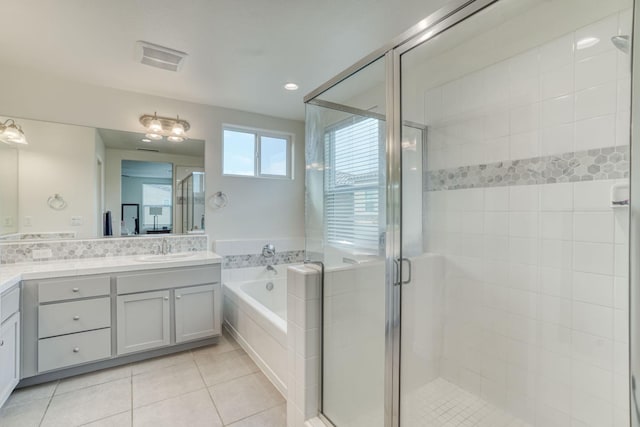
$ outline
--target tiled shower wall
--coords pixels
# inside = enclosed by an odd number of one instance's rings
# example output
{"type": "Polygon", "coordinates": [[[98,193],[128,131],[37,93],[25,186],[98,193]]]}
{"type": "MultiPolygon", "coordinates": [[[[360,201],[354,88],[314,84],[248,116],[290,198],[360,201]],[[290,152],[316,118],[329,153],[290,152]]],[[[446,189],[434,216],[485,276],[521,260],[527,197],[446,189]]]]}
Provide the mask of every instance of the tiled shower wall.
{"type": "Polygon", "coordinates": [[[625,12],[585,27],[552,42],[425,93],[426,122],[430,128],[427,148],[428,170],[425,174],[425,243],[428,251],[445,255],[445,320],[441,376],[504,408],[533,425],[543,427],[576,425],[597,427],[628,425],[627,380],[628,209],[611,207],[610,189],[614,183],[627,183],[628,167],[630,80],[628,56],[615,49],[609,38],[616,34],[631,34],[631,12],[625,12]],[[487,162],[494,172],[487,175],[487,162]],[[608,157],[619,152],[612,163],[608,157]],[[608,158],[595,161],[601,153],[608,158]]]}

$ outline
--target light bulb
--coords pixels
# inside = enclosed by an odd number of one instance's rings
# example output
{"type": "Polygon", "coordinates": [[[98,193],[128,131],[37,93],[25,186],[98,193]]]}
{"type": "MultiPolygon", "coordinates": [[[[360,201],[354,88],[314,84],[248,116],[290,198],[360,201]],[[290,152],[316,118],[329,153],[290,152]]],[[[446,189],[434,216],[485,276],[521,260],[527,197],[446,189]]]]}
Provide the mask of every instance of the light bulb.
{"type": "Polygon", "coordinates": [[[150,139],[153,140],[160,140],[162,139],[162,135],[155,133],[148,133],[144,135],[146,136],[145,137],[150,139]]]}
{"type": "Polygon", "coordinates": [[[173,135],[177,136],[181,136],[184,135],[185,132],[184,127],[180,122],[175,122],[175,124],[173,126],[171,131],[173,135]]]}
{"type": "Polygon", "coordinates": [[[17,144],[25,144],[26,146],[27,142],[24,133],[20,133],[20,134],[18,137],[9,139],[9,143],[10,142],[17,144]]]}
{"type": "Polygon", "coordinates": [[[289,91],[294,91],[298,89],[299,87],[298,85],[292,82],[291,82],[284,84],[284,89],[288,90],[289,91]]]}
{"type": "Polygon", "coordinates": [[[2,133],[2,137],[7,140],[19,139],[21,135],[21,133],[17,127],[13,124],[11,124],[6,127],[2,133]]]}
{"type": "Polygon", "coordinates": [[[184,141],[184,138],[179,136],[172,135],[167,137],[167,140],[171,142],[179,143],[184,141]]]}
{"type": "Polygon", "coordinates": [[[154,133],[158,133],[162,132],[163,128],[161,123],[154,114],[154,118],[149,122],[148,128],[149,132],[154,133]]]}

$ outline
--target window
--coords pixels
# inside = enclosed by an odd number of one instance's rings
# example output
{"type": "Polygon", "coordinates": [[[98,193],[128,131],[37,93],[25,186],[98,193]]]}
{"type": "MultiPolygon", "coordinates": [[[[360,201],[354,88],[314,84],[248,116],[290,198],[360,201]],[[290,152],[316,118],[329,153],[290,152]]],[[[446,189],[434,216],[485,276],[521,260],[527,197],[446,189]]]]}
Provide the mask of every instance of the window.
{"type": "Polygon", "coordinates": [[[327,242],[336,246],[361,250],[374,253],[378,252],[381,219],[379,207],[381,202],[380,187],[383,171],[381,148],[382,122],[376,119],[356,117],[331,128],[325,135],[325,166],[325,213],[327,228],[327,242]]]}
{"type": "Polygon", "coordinates": [[[223,131],[223,175],[230,175],[260,177],[268,177],[291,178],[291,136],[248,129],[225,127],[223,131]]]}
{"type": "Polygon", "coordinates": [[[159,227],[166,226],[170,227],[172,223],[172,186],[167,184],[142,184],[143,216],[143,227],[153,227],[156,216],[158,221],[154,224],[159,227]]]}

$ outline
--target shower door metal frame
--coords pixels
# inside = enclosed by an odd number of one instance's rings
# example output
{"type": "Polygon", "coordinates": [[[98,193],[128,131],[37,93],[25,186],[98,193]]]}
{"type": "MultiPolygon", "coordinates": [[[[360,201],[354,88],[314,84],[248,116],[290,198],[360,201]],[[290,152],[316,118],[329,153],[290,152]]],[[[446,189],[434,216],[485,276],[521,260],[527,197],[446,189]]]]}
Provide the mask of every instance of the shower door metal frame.
{"type": "MultiPolygon", "coordinates": [[[[386,45],[368,55],[305,96],[303,102],[313,104],[317,97],[381,58],[385,57],[386,77],[385,81],[387,134],[386,143],[386,227],[385,250],[385,370],[384,423],[385,427],[400,427],[400,387],[401,299],[403,271],[401,239],[402,231],[402,187],[401,142],[402,122],[401,99],[401,56],[405,53],[449,29],[499,0],[453,0],[446,6],[436,11],[394,39],[386,45]]],[[[333,425],[323,413],[322,392],[319,396],[320,418],[329,425],[333,425]]],[[[324,367],[324,361],[321,361],[321,371],[324,367]]],[[[323,347],[320,353],[324,356],[323,347]]]]}

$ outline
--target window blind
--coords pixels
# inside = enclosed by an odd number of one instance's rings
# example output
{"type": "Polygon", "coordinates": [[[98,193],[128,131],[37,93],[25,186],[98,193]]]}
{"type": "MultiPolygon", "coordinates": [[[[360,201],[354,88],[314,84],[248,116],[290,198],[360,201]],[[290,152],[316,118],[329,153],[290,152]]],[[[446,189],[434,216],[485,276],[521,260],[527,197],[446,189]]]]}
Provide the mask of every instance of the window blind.
{"type": "Polygon", "coordinates": [[[325,213],[327,242],[333,245],[377,253],[379,245],[380,221],[380,185],[383,166],[381,162],[381,125],[379,119],[355,117],[327,131],[325,135],[325,213]]]}

